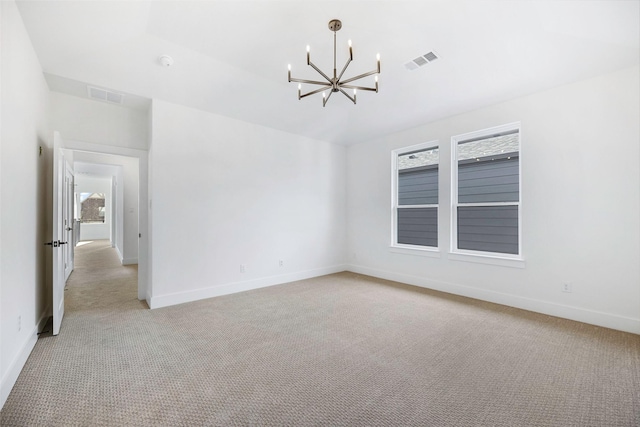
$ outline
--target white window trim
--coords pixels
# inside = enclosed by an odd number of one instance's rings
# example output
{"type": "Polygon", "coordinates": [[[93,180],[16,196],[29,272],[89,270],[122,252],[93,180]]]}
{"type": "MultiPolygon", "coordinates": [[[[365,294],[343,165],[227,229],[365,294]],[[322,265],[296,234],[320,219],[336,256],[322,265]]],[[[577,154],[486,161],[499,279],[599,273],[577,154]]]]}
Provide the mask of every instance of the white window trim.
{"type": "Polygon", "coordinates": [[[413,245],[403,244],[395,245],[391,244],[389,248],[389,252],[408,255],[428,257],[435,258],[441,258],[441,253],[439,249],[434,247],[429,247],[413,245]]]}
{"type": "Polygon", "coordinates": [[[522,220],[522,161],[518,161],[519,171],[519,202],[479,203],[463,203],[462,206],[496,206],[501,205],[518,206],[518,255],[459,249],[457,245],[457,234],[458,228],[457,223],[458,193],[458,142],[510,131],[517,130],[519,135],[519,156],[522,160],[522,136],[521,121],[506,124],[458,135],[451,137],[451,212],[450,249],[448,259],[459,261],[475,262],[487,264],[524,268],[525,264],[522,249],[522,231],[523,227],[522,220]]]}
{"type": "MultiPolygon", "coordinates": [[[[438,182],[440,183],[440,147],[438,139],[426,142],[396,149],[391,152],[391,218],[391,243],[389,248],[390,252],[403,254],[433,257],[440,258],[440,204],[418,205],[404,205],[400,208],[433,207],[437,208],[438,216],[438,247],[433,247],[403,244],[397,243],[397,219],[398,199],[398,156],[407,153],[432,148],[438,148],[438,182]]],[[[438,192],[440,193],[440,184],[439,184],[438,192]]],[[[438,199],[440,202],[440,194],[438,199]]]]}
{"type": "Polygon", "coordinates": [[[500,253],[495,253],[471,251],[460,250],[457,252],[450,252],[447,257],[449,260],[475,263],[517,268],[525,268],[525,259],[507,258],[500,253]]]}

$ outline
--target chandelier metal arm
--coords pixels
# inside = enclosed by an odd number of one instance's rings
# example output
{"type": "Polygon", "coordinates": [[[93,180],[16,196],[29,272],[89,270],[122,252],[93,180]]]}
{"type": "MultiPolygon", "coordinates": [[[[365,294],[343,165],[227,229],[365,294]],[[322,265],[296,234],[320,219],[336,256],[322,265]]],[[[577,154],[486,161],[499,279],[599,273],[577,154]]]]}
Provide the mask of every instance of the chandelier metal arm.
{"type": "Polygon", "coordinates": [[[377,88],[365,87],[361,86],[347,85],[341,84],[341,86],[339,87],[350,89],[354,89],[366,91],[372,91],[377,93],[378,91],[378,89],[377,88]]]}
{"type": "Polygon", "coordinates": [[[330,91],[328,96],[324,97],[323,95],[323,107],[327,106],[326,105],[326,104],[331,96],[333,92],[334,91],[330,91]]]}
{"type": "Polygon", "coordinates": [[[356,103],[356,99],[355,94],[353,97],[351,96],[347,93],[341,88],[339,88],[339,91],[352,101],[355,105],[356,103]]]}
{"type": "Polygon", "coordinates": [[[337,78],[337,79],[339,82],[342,77],[347,68],[350,64],[352,59],[350,58],[349,58],[343,68],[340,74],[337,78]]]}
{"type": "Polygon", "coordinates": [[[291,78],[290,77],[289,82],[295,82],[309,84],[319,85],[328,86],[330,87],[330,83],[326,82],[316,81],[301,79],[293,78],[291,78]]]}
{"type": "Polygon", "coordinates": [[[322,87],[313,91],[309,92],[305,94],[301,94],[299,89],[299,91],[298,98],[301,99],[305,97],[319,93],[331,88],[331,86],[330,85],[326,85],[322,87]]]}
{"type": "Polygon", "coordinates": [[[323,72],[314,64],[313,64],[309,59],[308,64],[313,68],[321,75],[330,83],[332,83],[332,79],[330,78],[323,72]]]}
{"type": "Polygon", "coordinates": [[[341,85],[343,85],[360,79],[368,76],[375,75],[379,74],[379,69],[375,70],[365,73],[359,75],[345,80],[340,82],[341,85]]]}

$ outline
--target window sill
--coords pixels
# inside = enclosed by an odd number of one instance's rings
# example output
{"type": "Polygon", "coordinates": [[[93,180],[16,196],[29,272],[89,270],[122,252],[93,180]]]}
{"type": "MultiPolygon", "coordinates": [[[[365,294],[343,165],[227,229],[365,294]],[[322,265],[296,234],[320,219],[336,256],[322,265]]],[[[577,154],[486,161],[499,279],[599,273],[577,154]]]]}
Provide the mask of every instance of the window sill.
{"type": "Polygon", "coordinates": [[[500,266],[507,267],[524,269],[526,265],[524,259],[510,258],[497,256],[476,254],[458,253],[451,252],[447,255],[449,260],[477,263],[500,266]]]}
{"type": "Polygon", "coordinates": [[[391,245],[389,248],[390,252],[408,255],[421,256],[435,258],[441,258],[441,252],[436,248],[430,248],[415,246],[401,246],[391,245]]]}

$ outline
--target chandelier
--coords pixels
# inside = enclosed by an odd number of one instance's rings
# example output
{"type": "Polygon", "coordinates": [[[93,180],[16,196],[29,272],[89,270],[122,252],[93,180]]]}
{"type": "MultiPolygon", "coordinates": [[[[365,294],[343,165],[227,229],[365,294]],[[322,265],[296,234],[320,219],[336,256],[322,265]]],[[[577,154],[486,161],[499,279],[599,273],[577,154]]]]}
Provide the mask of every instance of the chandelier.
{"type": "Polygon", "coordinates": [[[350,39],[348,42],[349,48],[349,58],[339,74],[337,74],[336,61],[336,33],[341,29],[342,25],[341,21],[337,19],[332,19],[328,24],[329,29],[334,33],[333,77],[330,77],[318,68],[310,59],[310,47],[307,45],[307,64],[320,74],[326,81],[320,81],[292,78],[291,73],[291,64],[288,65],[288,82],[298,82],[298,99],[299,99],[322,92],[324,107],[333,93],[340,92],[343,94],[355,104],[357,90],[370,91],[378,92],[378,75],[380,72],[380,55],[377,53],[377,67],[375,70],[342,80],[342,78],[347,68],[353,59],[353,53],[350,39]],[[358,80],[375,74],[375,87],[366,87],[349,84],[358,80]],[[302,83],[321,86],[318,88],[302,95],[302,83]],[[345,89],[353,89],[353,96],[346,92],[345,89]],[[328,89],[328,95],[325,94],[328,89]]]}

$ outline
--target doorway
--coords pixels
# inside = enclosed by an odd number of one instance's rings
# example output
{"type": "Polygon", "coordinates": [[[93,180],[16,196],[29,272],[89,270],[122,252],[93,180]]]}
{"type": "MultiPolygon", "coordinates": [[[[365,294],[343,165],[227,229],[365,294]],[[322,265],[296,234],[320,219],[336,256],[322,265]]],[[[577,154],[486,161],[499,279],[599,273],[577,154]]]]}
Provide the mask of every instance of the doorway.
{"type": "MultiPolygon", "coordinates": [[[[111,251],[100,251],[95,253],[109,257],[112,251],[121,266],[137,265],[139,261],[139,240],[140,232],[139,207],[140,203],[139,180],[139,160],[134,157],[73,150],[73,163],[76,176],[74,194],[77,219],[79,223],[79,245],[91,242],[108,242],[111,251]]],[[[88,258],[96,261],[96,267],[104,264],[95,256],[88,258]]],[[[83,268],[90,270],[91,266],[86,264],[85,258],[83,268]]]]}
{"type": "MultiPolygon", "coordinates": [[[[80,170],[82,163],[91,164],[93,168],[110,168],[113,187],[119,189],[113,193],[119,196],[112,198],[122,208],[113,210],[118,214],[114,215],[114,224],[120,224],[123,230],[122,239],[116,239],[122,248],[120,255],[121,264],[135,265],[136,286],[132,290],[137,293],[137,299],[149,301],[151,293],[147,285],[148,271],[148,240],[147,236],[148,224],[148,151],[107,146],[71,140],[64,140],[56,130],[53,134],[53,190],[52,207],[53,239],[45,244],[50,245],[54,248],[52,260],[53,264],[52,277],[53,335],[59,334],[64,313],[64,297],[67,272],[71,280],[73,271],[66,271],[65,254],[61,247],[78,240],[76,236],[66,240],[64,234],[74,229],[67,230],[65,226],[64,214],[69,215],[69,199],[77,200],[80,196],[74,188],[72,197],[68,182],[67,169],[71,172],[73,187],[77,178],[74,168],[76,161],[80,170]]],[[[106,216],[110,210],[103,204],[97,216],[106,216]]],[[[74,213],[79,220],[77,207],[74,213]]]]}
{"type": "Polygon", "coordinates": [[[149,241],[147,232],[149,220],[148,197],[148,151],[94,144],[80,141],[65,140],[65,148],[72,153],[74,165],[80,165],[78,171],[84,171],[82,164],[91,165],[93,174],[112,177],[113,192],[117,196],[112,198],[113,206],[112,213],[113,217],[111,233],[111,241],[122,242],[121,246],[117,246],[120,252],[119,256],[123,265],[138,265],[137,272],[137,296],[139,300],[150,300],[150,289],[148,283],[148,271],[149,267],[148,252],[149,241]],[[114,172],[113,167],[121,168],[114,172]]]}

